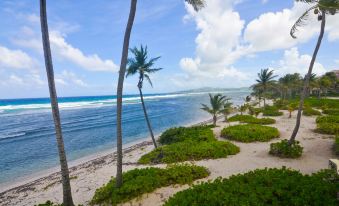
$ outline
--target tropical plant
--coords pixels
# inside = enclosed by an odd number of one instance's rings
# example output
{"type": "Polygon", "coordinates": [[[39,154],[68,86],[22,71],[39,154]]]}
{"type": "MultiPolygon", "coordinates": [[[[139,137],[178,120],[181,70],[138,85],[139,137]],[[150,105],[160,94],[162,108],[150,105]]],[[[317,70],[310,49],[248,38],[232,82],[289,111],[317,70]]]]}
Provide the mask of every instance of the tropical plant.
{"type": "Polygon", "coordinates": [[[263,93],[264,106],[266,105],[266,101],[267,89],[272,86],[272,85],[275,81],[274,78],[278,76],[274,75],[273,74],[273,70],[269,70],[268,68],[266,69],[262,69],[260,73],[256,74],[258,75],[258,79],[256,79],[257,83],[258,84],[253,85],[252,88],[255,87],[257,87],[261,89],[263,93]]]}
{"type": "Polygon", "coordinates": [[[233,111],[232,104],[231,102],[226,102],[223,107],[221,111],[221,112],[224,116],[225,119],[224,120],[226,123],[228,120],[228,114],[229,116],[232,112],[233,111]]]}
{"type": "Polygon", "coordinates": [[[202,108],[201,109],[211,114],[213,119],[213,125],[216,126],[217,118],[217,114],[221,113],[223,107],[226,100],[226,97],[221,94],[217,94],[215,95],[209,94],[210,102],[211,107],[209,107],[205,104],[202,104],[202,108]]]}
{"type": "Polygon", "coordinates": [[[297,158],[301,156],[303,151],[303,148],[298,141],[296,141],[291,145],[289,145],[288,140],[282,140],[282,141],[270,144],[270,149],[269,154],[271,154],[271,155],[283,158],[297,158]]]}
{"type": "Polygon", "coordinates": [[[240,110],[241,115],[243,115],[244,111],[245,113],[248,107],[248,105],[246,104],[242,104],[244,105],[240,105],[238,108],[239,112],[240,110]]]}
{"type": "Polygon", "coordinates": [[[137,86],[139,91],[141,101],[144,114],[148,128],[155,148],[157,148],[157,144],[155,139],[151,125],[147,112],[144,100],[142,91],[144,80],[145,79],[148,81],[151,86],[153,86],[152,82],[150,78],[150,74],[154,73],[162,69],[163,68],[153,68],[154,64],[160,57],[153,58],[149,59],[148,57],[148,53],[147,46],[145,48],[141,45],[140,49],[139,50],[136,46],[135,48],[129,50],[133,53],[134,57],[135,58],[129,58],[128,61],[128,66],[127,70],[126,77],[137,74],[139,75],[139,78],[137,86]]]}
{"type": "Polygon", "coordinates": [[[312,56],[308,71],[304,80],[303,90],[300,95],[300,99],[297,117],[296,124],[289,141],[290,146],[294,142],[300,126],[301,118],[302,111],[304,102],[309,86],[310,79],[315,61],[324,35],[326,20],[326,15],[329,14],[335,15],[339,10],[339,1],[335,0],[296,0],[298,1],[308,3],[315,3],[303,13],[292,27],[290,33],[293,38],[297,38],[295,34],[298,28],[298,27],[302,26],[312,10],[316,16],[317,15],[319,21],[321,21],[321,25],[320,32],[315,49],[312,56]]]}
{"type": "Polygon", "coordinates": [[[292,112],[297,108],[297,106],[295,103],[291,103],[287,106],[289,107],[287,108],[289,112],[289,118],[293,117],[292,116],[292,112]]]}
{"type": "Polygon", "coordinates": [[[74,206],[71,189],[69,173],[63,138],[61,124],[58,102],[57,94],[55,84],[52,57],[50,46],[48,26],[46,7],[46,0],[40,0],[40,15],[42,38],[43,48],[47,77],[50,96],[51,105],[54,122],[58,150],[59,158],[61,169],[61,174],[63,193],[63,206],[74,206]]]}

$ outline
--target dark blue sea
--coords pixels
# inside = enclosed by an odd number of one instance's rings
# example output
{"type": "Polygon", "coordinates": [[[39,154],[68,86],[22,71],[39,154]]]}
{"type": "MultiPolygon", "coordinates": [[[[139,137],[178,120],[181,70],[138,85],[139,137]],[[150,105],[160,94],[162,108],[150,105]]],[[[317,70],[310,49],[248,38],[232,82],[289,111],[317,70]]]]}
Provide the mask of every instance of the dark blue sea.
{"type": "MultiPolygon", "coordinates": [[[[38,98],[34,99],[22,99],[0,100],[0,184],[9,182],[26,176],[30,176],[37,172],[58,166],[58,157],[53,122],[48,98],[38,98]]],[[[65,146],[68,160],[71,161],[116,147],[116,117],[115,96],[95,96],[93,97],[67,97],[59,98],[59,102],[65,146]]],[[[211,117],[200,109],[202,103],[209,103],[208,93],[204,92],[189,93],[152,94],[144,96],[152,127],[157,135],[168,128],[196,123],[211,117]]],[[[138,95],[125,95],[123,101],[123,144],[139,141],[148,137],[148,132],[138,95]]],[[[235,105],[242,103],[244,97],[250,93],[250,89],[230,89],[222,92],[231,98],[235,105]]]]}

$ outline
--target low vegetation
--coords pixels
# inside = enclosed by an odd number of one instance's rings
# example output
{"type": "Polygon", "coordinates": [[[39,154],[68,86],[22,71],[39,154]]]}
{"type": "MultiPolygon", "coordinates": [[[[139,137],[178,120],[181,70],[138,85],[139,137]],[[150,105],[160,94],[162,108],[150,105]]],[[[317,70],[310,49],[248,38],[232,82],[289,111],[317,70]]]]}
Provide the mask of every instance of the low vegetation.
{"type": "Polygon", "coordinates": [[[242,205],[293,205],[297,206],[310,205],[319,205],[334,206],[338,205],[337,193],[339,185],[339,178],[337,174],[330,170],[324,170],[311,175],[304,175],[297,171],[291,170],[284,168],[280,169],[274,168],[272,169],[259,169],[243,174],[234,175],[226,179],[219,178],[211,182],[205,182],[183,191],[177,193],[166,202],[164,206],[169,206],[214,205],[227,205],[231,206],[242,205]]]}
{"type": "Polygon", "coordinates": [[[338,154],[339,156],[339,135],[338,135],[335,137],[334,150],[337,156],[338,154]]]}
{"type": "Polygon", "coordinates": [[[312,108],[313,107],[306,107],[303,109],[303,113],[301,113],[305,116],[308,116],[321,115],[321,112],[312,108]]]}
{"type": "Polygon", "coordinates": [[[169,129],[162,134],[159,141],[164,145],[144,155],[137,161],[141,164],[150,164],[184,162],[182,161],[194,160],[209,159],[224,158],[230,155],[236,154],[241,150],[237,146],[229,142],[225,141],[217,141],[210,126],[200,126],[196,127],[191,127],[183,128],[185,127],[173,128],[169,129]]]}
{"type": "Polygon", "coordinates": [[[320,122],[322,123],[317,123],[317,126],[316,131],[323,134],[328,134],[335,135],[339,134],[339,123],[327,122],[320,122]]]}
{"type": "Polygon", "coordinates": [[[224,128],[221,132],[221,136],[229,139],[238,141],[243,142],[250,142],[259,141],[264,142],[269,141],[274,138],[278,138],[280,134],[279,133],[278,129],[277,129],[273,127],[265,126],[253,124],[247,124],[245,125],[237,125],[224,128]]]}
{"type": "MultiPolygon", "coordinates": [[[[324,114],[335,115],[339,115],[339,109],[324,109],[323,112],[324,114]]],[[[339,105],[339,102],[338,103],[339,105]]]]}
{"type": "Polygon", "coordinates": [[[275,106],[265,106],[262,111],[264,117],[265,116],[279,116],[283,115],[283,112],[280,112],[278,108],[275,106]]]}
{"type": "Polygon", "coordinates": [[[325,122],[330,123],[339,123],[339,115],[329,115],[327,116],[321,116],[316,118],[316,123],[321,123],[325,122]]]}
{"type": "Polygon", "coordinates": [[[191,184],[194,180],[203,178],[209,176],[209,171],[205,168],[200,166],[190,165],[184,164],[186,165],[173,165],[169,166],[165,169],[157,168],[152,168],[134,169],[127,172],[123,173],[124,184],[119,189],[115,185],[115,178],[113,178],[105,185],[98,189],[97,189],[91,202],[91,204],[105,204],[116,205],[133,199],[139,197],[144,194],[152,192],[158,188],[167,186],[175,184],[191,184]]]}
{"type": "Polygon", "coordinates": [[[257,118],[250,115],[241,115],[237,114],[229,118],[228,121],[233,122],[238,121],[242,123],[256,124],[260,124],[264,125],[269,124],[273,124],[277,122],[274,119],[270,118],[257,118]]]}
{"type": "Polygon", "coordinates": [[[235,115],[229,118],[228,121],[230,122],[234,122],[238,121],[241,122],[248,121],[253,119],[257,119],[251,115],[244,115],[238,114],[236,115],[235,115]]]}
{"type": "Polygon", "coordinates": [[[288,140],[283,140],[281,141],[276,143],[272,143],[270,146],[270,149],[269,154],[280,157],[285,158],[297,158],[301,156],[303,151],[303,148],[298,141],[293,141],[295,142],[290,145],[288,144],[288,140]]]}

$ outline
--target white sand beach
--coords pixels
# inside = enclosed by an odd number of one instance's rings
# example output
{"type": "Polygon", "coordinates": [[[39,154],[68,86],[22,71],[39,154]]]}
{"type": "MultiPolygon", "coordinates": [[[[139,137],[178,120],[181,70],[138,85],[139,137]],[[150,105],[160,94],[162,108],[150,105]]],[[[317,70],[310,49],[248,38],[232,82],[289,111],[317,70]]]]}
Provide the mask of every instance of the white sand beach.
{"type": "MultiPolygon", "coordinates": [[[[328,160],[335,156],[332,152],[333,139],[330,136],[316,133],[312,130],[316,128],[315,117],[303,117],[299,133],[297,137],[304,149],[302,157],[298,159],[283,159],[271,156],[268,153],[270,143],[289,138],[295,123],[295,113],[292,118],[288,118],[288,112],[284,110],[284,115],[279,117],[275,117],[277,122],[273,126],[279,129],[281,137],[272,141],[263,143],[248,143],[232,142],[240,147],[241,151],[235,155],[220,159],[196,161],[195,164],[207,167],[211,172],[210,176],[198,181],[205,181],[219,177],[227,177],[233,174],[242,173],[259,168],[272,167],[280,167],[284,166],[298,170],[304,173],[312,173],[328,167],[328,160]]],[[[71,179],[73,197],[76,204],[88,205],[96,189],[108,182],[111,177],[115,175],[116,167],[115,156],[111,154],[102,155],[84,163],[71,167],[71,179]]],[[[23,205],[32,205],[44,202],[48,200],[55,202],[62,202],[62,192],[59,174],[54,173],[20,186],[15,187],[0,194],[0,205],[18,206],[23,205]]],[[[176,186],[166,187],[158,189],[152,193],[144,195],[136,200],[123,204],[126,205],[161,205],[171,196],[177,192],[188,187],[186,184],[185,186],[176,186]]],[[[149,141],[145,141],[129,147],[124,150],[124,165],[123,170],[126,171],[135,168],[147,167],[147,165],[138,165],[137,161],[140,156],[152,150],[154,145],[149,141]]],[[[230,124],[218,120],[218,127],[214,128],[214,132],[220,141],[225,140],[219,136],[221,129],[230,124]]],[[[158,167],[165,167],[165,165],[151,165],[158,167]]]]}

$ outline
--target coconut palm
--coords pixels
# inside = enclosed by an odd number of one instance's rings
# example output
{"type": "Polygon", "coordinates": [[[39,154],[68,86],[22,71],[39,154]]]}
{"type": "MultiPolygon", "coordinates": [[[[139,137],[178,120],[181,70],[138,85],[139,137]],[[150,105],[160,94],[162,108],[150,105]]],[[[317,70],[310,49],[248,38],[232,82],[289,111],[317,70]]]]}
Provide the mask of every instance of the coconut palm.
{"type": "Polygon", "coordinates": [[[140,51],[136,46],[135,48],[129,50],[134,54],[134,58],[132,58],[128,59],[128,67],[126,75],[126,77],[137,74],[139,74],[139,78],[137,86],[138,87],[142,105],[145,117],[150,134],[155,148],[157,148],[157,146],[152,129],[148,116],[144,100],[142,91],[144,79],[148,81],[151,86],[153,86],[152,82],[149,75],[158,71],[162,69],[163,68],[153,68],[154,64],[160,57],[159,57],[148,59],[148,55],[147,46],[144,48],[141,44],[140,51]]]}
{"type": "Polygon", "coordinates": [[[267,91],[269,87],[271,87],[274,82],[275,82],[274,78],[278,76],[274,75],[273,74],[273,70],[269,70],[268,68],[266,69],[262,69],[260,73],[256,74],[258,75],[258,79],[256,79],[257,82],[258,83],[251,87],[256,87],[260,88],[263,92],[264,107],[265,105],[266,107],[266,100],[265,96],[267,91]]]}
{"type": "Polygon", "coordinates": [[[209,94],[210,102],[211,107],[207,106],[206,104],[202,104],[202,108],[201,109],[211,114],[213,119],[213,125],[216,126],[217,116],[217,114],[221,113],[222,110],[224,106],[225,100],[226,102],[226,97],[221,94],[217,94],[215,95],[209,94]]]}
{"type": "Polygon", "coordinates": [[[317,15],[319,21],[321,21],[320,34],[319,34],[316,46],[312,56],[308,71],[304,80],[303,89],[301,93],[297,117],[296,124],[289,141],[290,146],[294,142],[300,126],[301,116],[305,97],[308,90],[310,78],[317,55],[324,35],[326,20],[326,15],[328,14],[335,15],[339,10],[339,0],[296,0],[300,2],[311,3],[315,3],[303,13],[292,27],[290,33],[293,38],[297,38],[295,34],[297,30],[300,26],[304,25],[304,22],[308,17],[312,10],[316,16],[317,15]]]}
{"type": "Polygon", "coordinates": [[[240,111],[241,115],[243,115],[244,111],[245,113],[248,107],[248,105],[246,104],[242,104],[244,105],[239,106],[238,110],[240,111]]]}
{"type": "MultiPolygon", "coordinates": [[[[120,65],[118,81],[117,88],[117,120],[116,127],[117,149],[117,162],[116,185],[117,187],[121,187],[123,182],[122,177],[122,121],[121,123],[122,115],[122,104],[123,86],[126,69],[127,62],[128,58],[128,54],[129,42],[132,29],[136,12],[137,0],[131,0],[131,4],[130,9],[128,20],[125,32],[122,52],[120,65]]],[[[204,6],[204,0],[184,0],[192,5],[196,12],[204,6]]]]}
{"type": "Polygon", "coordinates": [[[63,138],[62,133],[61,123],[56,90],[55,85],[53,66],[50,46],[48,26],[47,18],[46,5],[46,0],[40,0],[40,15],[42,38],[43,48],[47,77],[49,89],[51,105],[54,122],[58,150],[59,158],[61,169],[62,182],[63,194],[63,205],[68,206],[72,206],[74,205],[72,197],[70,182],[68,165],[65,151],[63,138]]]}
{"type": "Polygon", "coordinates": [[[227,122],[228,120],[228,115],[229,115],[231,114],[233,110],[232,105],[233,103],[230,102],[226,102],[223,107],[221,111],[221,112],[224,116],[224,121],[227,122]]]}

